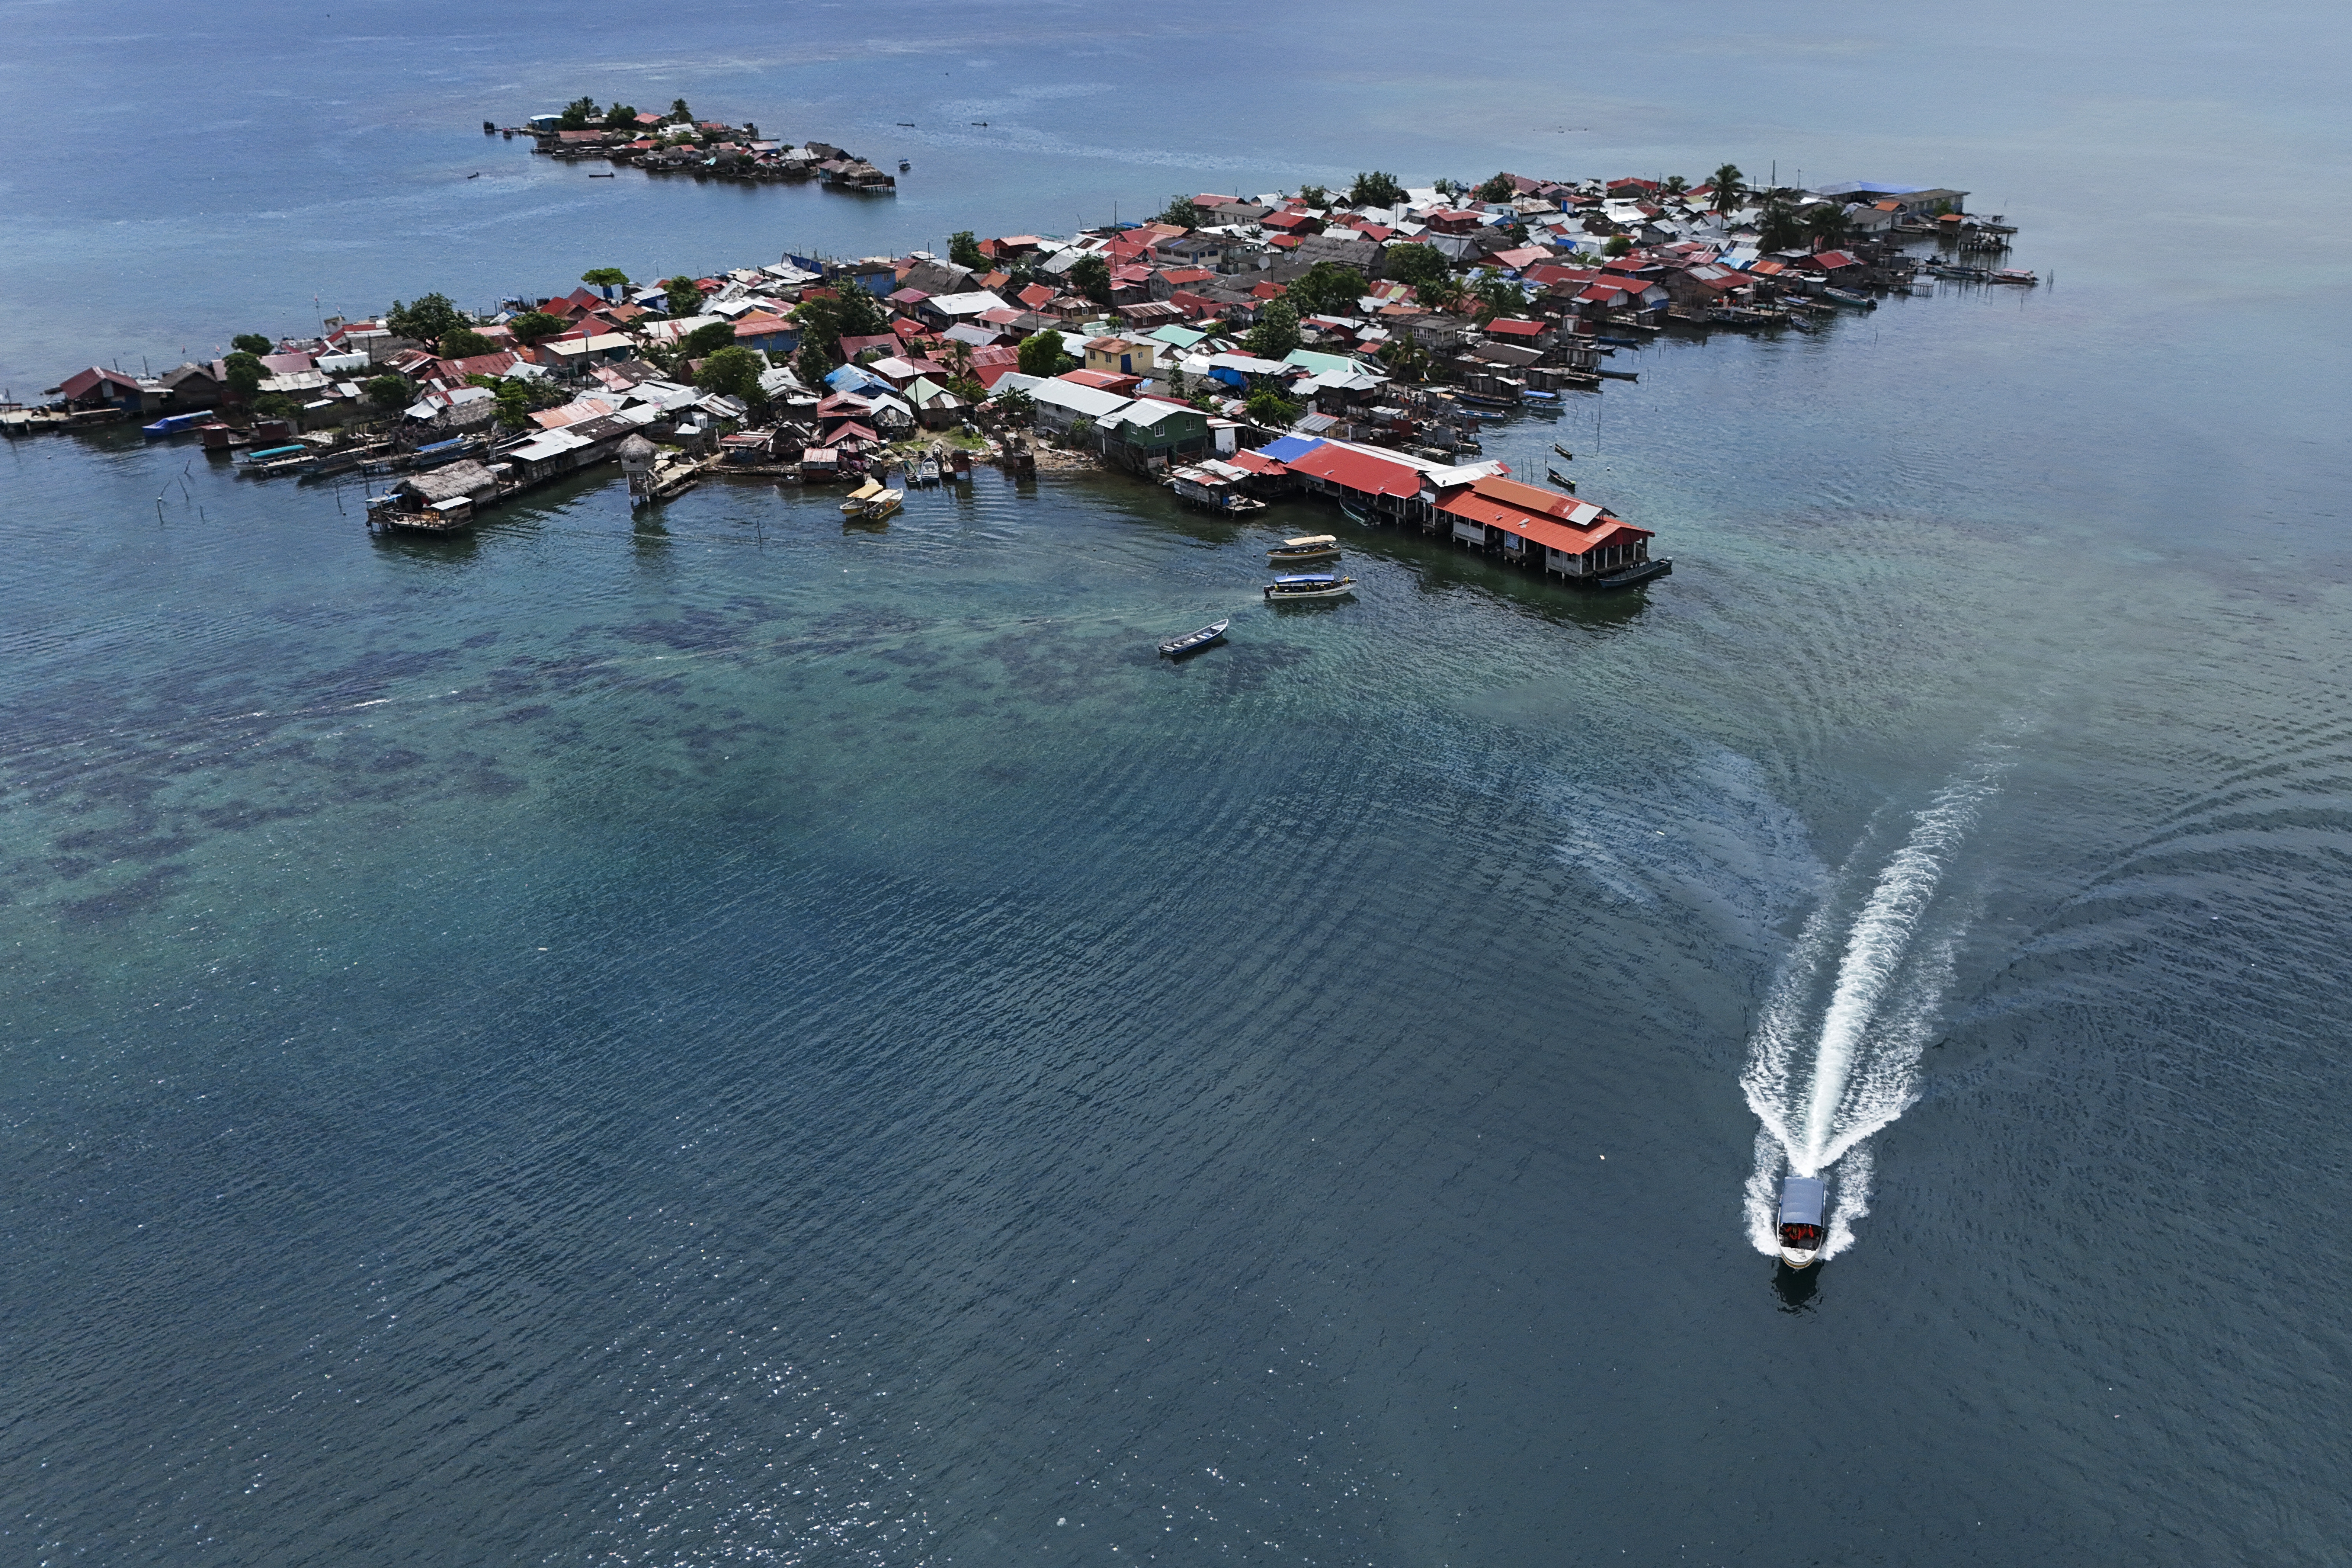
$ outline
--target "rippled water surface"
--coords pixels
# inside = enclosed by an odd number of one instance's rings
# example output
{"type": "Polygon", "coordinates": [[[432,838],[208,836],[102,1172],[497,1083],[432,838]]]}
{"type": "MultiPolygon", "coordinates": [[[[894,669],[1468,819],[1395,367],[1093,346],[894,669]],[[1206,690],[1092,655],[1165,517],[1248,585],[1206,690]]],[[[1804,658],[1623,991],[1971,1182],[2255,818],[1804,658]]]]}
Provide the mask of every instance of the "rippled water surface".
{"type": "MultiPolygon", "coordinates": [[[[1592,599],[1302,503],[1234,527],[1108,476],[919,492],[884,531],[845,531],[829,496],[719,481],[637,520],[606,473],[508,506],[458,542],[370,539],[350,490],[238,479],[190,449],[121,432],[2,447],[0,917],[12,992],[0,1088],[6,1557],[55,1563],[2152,1563],[2328,1562],[2346,1535],[2344,900],[2352,823],[2340,326],[2294,252],[2249,263],[2233,310],[2189,299],[2175,251],[2092,221],[2106,184],[2034,192],[2012,132],[1856,132],[1871,158],[1997,164],[2054,290],[1895,300],[1810,337],[1666,342],[1617,358],[1643,379],[1497,426],[1486,450],[1528,476],[1564,444],[1585,494],[1657,529],[1675,574],[1632,595],[1592,599]],[[1835,1261],[1791,1278],[1756,1253],[1742,1197],[1759,1160],[1748,1072],[1784,1024],[1798,1098],[1839,997],[1870,1001],[1839,1116],[1885,1116],[1839,1167],[1864,1199],[1835,1261]],[[1257,596],[1267,540],[1340,528],[1358,598],[1272,611],[1257,596]],[[1231,644],[1171,668],[1152,642],[1223,615],[1231,644]]],[[[1199,176],[1073,136],[1025,153],[1046,184],[1092,160],[1144,197],[1199,176]]],[[[2197,123],[2303,149],[2323,134],[2228,78],[2197,123]]],[[[1486,143],[1446,83],[1408,81],[1446,148],[1486,143]]],[[[1762,102],[1736,31],[1667,35],[1762,102]]],[[[2147,121],[2115,96],[2071,111],[2101,157],[2147,121]]],[[[1039,105],[1075,67],[1001,67],[1039,105]]],[[[1376,160],[1427,175],[1397,128],[1376,160]]],[[[679,224],[727,228],[688,185],[679,224]]],[[[1826,39],[1787,71],[1846,70],[1826,39]]]]}

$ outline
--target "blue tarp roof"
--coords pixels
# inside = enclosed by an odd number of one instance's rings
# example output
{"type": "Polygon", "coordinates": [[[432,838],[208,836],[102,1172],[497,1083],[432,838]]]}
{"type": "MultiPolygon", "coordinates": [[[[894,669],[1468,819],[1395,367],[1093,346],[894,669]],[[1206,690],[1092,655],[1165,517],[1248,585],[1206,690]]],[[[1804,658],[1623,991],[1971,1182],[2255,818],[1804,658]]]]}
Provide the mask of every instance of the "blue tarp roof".
{"type": "Polygon", "coordinates": [[[1256,450],[1263,456],[1276,461],[1288,463],[1325,445],[1323,440],[1295,436],[1284,436],[1256,450]]]}
{"type": "Polygon", "coordinates": [[[826,385],[837,392],[861,392],[870,387],[887,391],[891,388],[887,382],[854,364],[844,364],[823,377],[826,385]]]}

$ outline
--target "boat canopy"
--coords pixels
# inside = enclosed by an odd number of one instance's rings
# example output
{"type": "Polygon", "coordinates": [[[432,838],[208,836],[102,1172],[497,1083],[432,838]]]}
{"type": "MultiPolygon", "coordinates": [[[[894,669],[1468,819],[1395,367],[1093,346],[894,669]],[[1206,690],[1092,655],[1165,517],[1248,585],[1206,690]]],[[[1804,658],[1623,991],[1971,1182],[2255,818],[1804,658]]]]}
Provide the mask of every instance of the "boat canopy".
{"type": "Polygon", "coordinates": [[[1780,1225],[1820,1226],[1824,1198],[1824,1184],[1820,1178],[1790,1175],[1783,1181],[1779,1218],[1780,1225]]]}
{"type": "Polygon", "coordinates": [[[1338,581],[1338,574],[1330,573],[1282,574],[1275,579],[1276,584],[1328,584],[1338,581]]]}
{"type": "Polygon", "coordinates": [[[1286,539],[1283,543],[1286,548],[1297,548],[1331,544],[1337,542],[1337,536],[1330,534],[1319,534],[1286,539]]]}

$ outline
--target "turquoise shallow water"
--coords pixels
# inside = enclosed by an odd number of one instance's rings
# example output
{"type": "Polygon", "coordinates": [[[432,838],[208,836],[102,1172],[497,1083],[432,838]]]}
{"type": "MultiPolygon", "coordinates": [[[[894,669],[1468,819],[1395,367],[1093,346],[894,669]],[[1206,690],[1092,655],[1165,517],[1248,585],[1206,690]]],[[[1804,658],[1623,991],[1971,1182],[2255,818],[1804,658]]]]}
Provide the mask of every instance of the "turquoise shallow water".
{"type": "MultiPolygon", "coordinates": [[[[2340,1020],[2348,766],[2340,336],[2294,250],[2249,268],[2235,308],[2188,307],[2182,253],[2092,220],[2124,198],[2100,178],[2183,39],[2153,23],[2097,94],[2056,92],[2083,46],[2053,24],[2007,75],[1987,34],[1796,40],[1665,33],[1661,58],[1716,61],[1702,121],[1782,123],[1745,58],[1898,101],[1882,62],[1936,46],[1979,112],[1846,134],[1874,158],[2059,159],[2007,125],[2073,119],[2089,149],[2025,218],[2053,290],[1899,300],[1813,339],[1667,344],[1619,358],[1643,379],[1499,430],[1487,449],[1527,474],[1562,441],[1588,494],[1659,528],[1675,575],[1637,596],[1583,599],[1410,537],[1349,534],[1354,604],[1269,612],[1255,545],[1334,521],[1310,508],[1233,529],[1117,478],[921,494],[882,533],[845,532],[826,499],[715,482],[638,523],[611,479],[583,480],[444,545],[371,540],[331,489],[247,481],[124,434],[5,447],[0,921],[12,991],[0,1080],[7,1535],[25,1560],[166,1563],[1667,1562],[2326,1561],[2344,1533],[2340,1020]],[[1853,900],[1930,799],[1991,757],[2003,771],[1943,870],[1919,1100],[1874,1138],[1871,1211],[1807,1293],[1776,1281],[1740,1215],[1757,1125],[1737,1078],[1810,914],[1853,900]],[[1153,639],[1230,613],[1233,644],[1171,668],[1153,639]]],[[[1324,123],[1360,85],[1319,67],[1297,141],[1374,133],[1408,175],[1490,154],[1447,43],[1431,59],[1423,130],[1324,123]]],[[[2209,50],[2213,95],[2161,149],[2308,148],[2294,85],[2335,44],[2321,35],[2259,92],[2209,50]]],[[[91,316],[139,282],[17,168],[13,254],[84,276],[91,316]]],[[[987,180],[1182,183],[1104,132],[982,168],[987,180]]],[[[1067,18],[998,86],[1051,107],[1077,55],[1135,58],[1117,26],[1067,18]]],[[[764,247],[719,194],[663,187],[665,234],[764,247]]],[[[377,91],[469,109],[487,66],[439,86],[416,65],[377,91]]],[[[914,51],[846,40],[833,70],[887,82],[914,51]]],[[[7,363],[52,363],[60,324],[9,321],[7,363]]],[[[414,275],[419,250],[393,237],[353,247],[378,280],[414,275]]],[[[663,68],[713,73],[745,51],[690,33],[663,68]]],[[[224,268],[168,306],[207,321],[246,283],[224,268]]],[[[20,31],[70,56],[61,20],[20,31]]]]}

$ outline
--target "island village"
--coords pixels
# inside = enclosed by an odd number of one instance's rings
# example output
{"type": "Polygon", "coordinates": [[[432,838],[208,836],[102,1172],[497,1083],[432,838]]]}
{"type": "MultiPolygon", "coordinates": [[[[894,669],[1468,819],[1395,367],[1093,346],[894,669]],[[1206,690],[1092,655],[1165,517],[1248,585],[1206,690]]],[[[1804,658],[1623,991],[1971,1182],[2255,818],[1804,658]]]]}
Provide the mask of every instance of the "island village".
{"type": "MultiPolygon", "coordinates": [[[[62,379],[45,405],[0,410],[12,437],[135,419],[155,439],[185,434],[243,474],[365,481],[369,526],[432,535],[465,530],[505,500],[599,464],[618,464],[635,505],[655,507],[707,479],[849,487],[841,510],[852,523],[885,523],[908,487],[968,481],[973,468],[1108,467],[1169,488],[1183,503],[1234,515],[1316,497],[1355,523],[1412,527],[1571,584],[1624,587],[1668,571],[1648,528],[1577,493],[1565,446],[1544,475],[1518,478],[1480,454],[1482,422],[1635,378],[1611,360],[1662,333],[1813,331],[1831,315],[1944,281],[2032,286],[2033,275],[2000,266],[2011,229],[1966,211],[1966,191],[1858,181],[1805,189],[1753,185],[1730,163],[1695,184],[1676,176],[1565,182],[1501,172],[1481,184],[1409,188],[1376,171],[1346,188],[1175,196],[1158,216],[1070,236],[956,234],[947,253],[842,258],[789,253],[706,275],[638,279],[600,267],[566,289],[470,314],[435,293],[298,341],[241,336],[226,355],[146,376],[93,364],[62,379]]],[[[817,178],[866,200],[896,188],[882,170],[830,144],[763,142],[757,130],[583,103],[520,127],[542,153],[726,179],[817,178]]]]}

